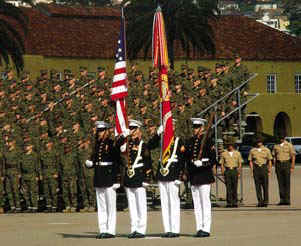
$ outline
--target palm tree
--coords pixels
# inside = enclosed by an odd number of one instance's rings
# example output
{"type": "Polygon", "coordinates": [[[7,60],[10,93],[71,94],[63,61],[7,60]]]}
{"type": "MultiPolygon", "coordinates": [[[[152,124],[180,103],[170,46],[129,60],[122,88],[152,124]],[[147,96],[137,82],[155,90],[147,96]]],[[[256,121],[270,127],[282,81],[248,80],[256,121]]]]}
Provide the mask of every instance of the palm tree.
{"type": "Polygon", "coordinates": [[[187,57],[189,57],[191,50],[200,54],[215,54],[215,48],[213,40],[213,32],[212,28],[209,24],[210,19],[216,20],[218,11],[217,6],[218,0],[132,0],[126,0],[122,2],[126,6],[125,10],[125,14],[127,18],[127,24],[128,54],[130,59],[135,59],[140,51],[144,51],[144,58],[146,58],[152,43],[152,29],[154,13],[158,4],[161,6],[164,17],[166,29],[168,50],[171,67],[172,69],[174,66],[174,50],[176,41],[180,42],[182,48],[185,52],[187,57]]]}
{"type": "Polygon", "coordinates": [[[28,19],[21,9],[12,5],[12,4],[8,3],[4,0],[0,0],[0,64],[1,66],[3,59],[7,67],[10,63],[10,58],[14,64],[18,73],[23,69],[24,65],[23,55],[25,51],[23,37],[19,30],[25,35],[27,31],[27,27],[28,19]],[[16,23],[21,27],[17,29],[12,23],[16,23]]]}
{"type": "Polygon", "coordinates": [[[301,4],[299,0],[285,0],[283,1],[284,13],[288,16],[290,23],[288,27],[288,28],[292,34],[296,35],[301,37],[301,4]]]}

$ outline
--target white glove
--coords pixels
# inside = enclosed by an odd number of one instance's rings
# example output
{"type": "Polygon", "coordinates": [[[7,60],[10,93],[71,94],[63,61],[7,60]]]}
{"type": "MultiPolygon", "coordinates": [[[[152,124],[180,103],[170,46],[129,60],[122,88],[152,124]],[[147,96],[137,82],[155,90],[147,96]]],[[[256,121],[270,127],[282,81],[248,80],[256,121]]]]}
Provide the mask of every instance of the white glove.
{"type": "Polygon", "coordinates": [[[194,160],[194,165],[198,167],[202,167],[203,165],[201,160],[196,160],[195,162],[194,160]]]}
{"type": "Polygon", "coordinates": [[[128,129],[126,129],[122,134],[123,137],[125,138],[130,135],[130,130],[128,129]]]}
{"type": "Polygon", "coordinates": [[[146,188],[151,185],[145,182],[143,182],[142,185],[145,189],[146,188]]]}
{"type": "Polygon", "coordinates": [[[182,184],[182,181],[178,180],[176,180],[174,181],[175,185],[177,185],[178,186],[182,184]]]}
{"type": "Polygon", "coordinates": [[[91,168],[93,166],[93,162],[89,160],[86,160],[85,164],[87,168],[91,168]]]}
{"type": "Polygon", "coordinates": [[[163,125],[160,125],[158,129],[157,130],[157,135],[161,135],[162,134],[164,129],[163,130],[163,125]]]}
{"type": "Polygon", "coordinates": [[[118,183],[114,183],[116,184],[113,184],[112,188],[115,190],[118,190],[116,189],[120,188],[120,184],[118,183]]]}
{"type": "Polygon", "coordinates": [[[123,153],[126,151],[127,143],[124,143],[124,144],[120,146],[120,151],[123,153]]]}

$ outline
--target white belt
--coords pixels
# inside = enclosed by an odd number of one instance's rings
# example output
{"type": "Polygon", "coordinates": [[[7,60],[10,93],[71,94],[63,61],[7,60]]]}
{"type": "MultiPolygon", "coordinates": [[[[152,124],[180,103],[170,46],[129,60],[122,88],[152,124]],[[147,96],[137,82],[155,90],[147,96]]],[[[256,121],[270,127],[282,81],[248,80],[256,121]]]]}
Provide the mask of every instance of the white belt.
{"type": "Polygon", "coordinates": [[[96,162],[96,165],[105,166],[109,166],[113,164],[113,162],[96,162]]]}
{"type": "Polygon", "coordinates": [[[144,163],[139,163],[137,164],[132,166],[132,168],[136,169],[135,168],[143,167],[144,165],[144,163]]]}
{"type": "Polygon", "coordinates": [[[202,162],[206,162],[209,161],[209,158],[202,158],[201,160],[202,162]]]}

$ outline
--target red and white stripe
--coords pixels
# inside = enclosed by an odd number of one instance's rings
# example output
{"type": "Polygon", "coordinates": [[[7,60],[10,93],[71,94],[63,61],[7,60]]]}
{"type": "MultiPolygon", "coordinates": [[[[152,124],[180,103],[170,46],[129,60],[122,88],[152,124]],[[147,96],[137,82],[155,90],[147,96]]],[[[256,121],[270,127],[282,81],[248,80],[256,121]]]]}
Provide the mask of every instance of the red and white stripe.
{"type": "Polygon", "coordinates": [[[123,133],[127,131],[126,116],[127,118],[125,104],[125,99],[121,99],[116,101],[116,110],[115,127],[115,136],[121,135],[123,133]]]}
{"type": "Polygon", "coordinates": [[[115,64],[115,67],[113,81],[112,86],[111,99],[114,100],[122,99],[128,95],[127,84],[126,61],[120,61],[115,64]]]}

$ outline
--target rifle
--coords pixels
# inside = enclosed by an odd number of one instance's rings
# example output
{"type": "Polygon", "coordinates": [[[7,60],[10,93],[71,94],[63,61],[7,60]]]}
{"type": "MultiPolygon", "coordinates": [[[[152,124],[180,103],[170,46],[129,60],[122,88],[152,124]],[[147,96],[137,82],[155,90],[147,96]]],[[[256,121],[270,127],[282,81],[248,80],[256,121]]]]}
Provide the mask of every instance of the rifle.
{"type": "MultiPolygon", "coordinates": [[[[71,92],[68,96],[62,98],[55,102],[52,107],[53,107],[62,102],[68,98],[70,98],[75,94],[91,84],[95,82],[95,80],[92,80],[90,81],[84,85],[71,92]]],[[[47,107],[39,113],[33,116],[28,119],[27,118],[27,123],[28,123],[32,120],[37,118],[40,115],[50,110],[52,108],[49,106],[47,107]]]]}
{"type": "Polygon", "coordinates": [[[202,157],[203,150],[208,138],[211,127],[213,123],[213,119],[214,119],[216,113],[215,112],[211,112],[209,119],[209,120],[205,134],[202,140],[200,150],[198,155],[198,159],[199,161],[202,157]]]}

